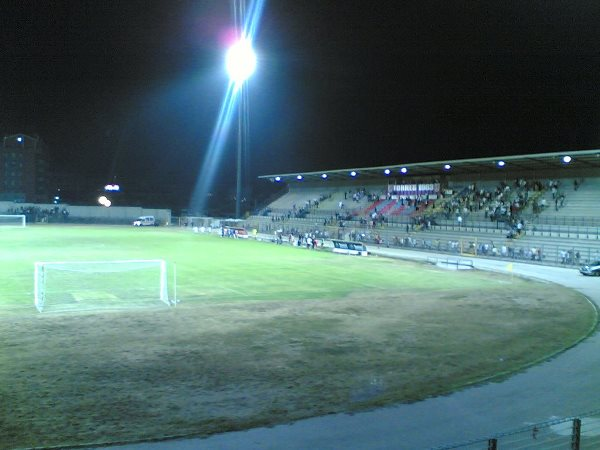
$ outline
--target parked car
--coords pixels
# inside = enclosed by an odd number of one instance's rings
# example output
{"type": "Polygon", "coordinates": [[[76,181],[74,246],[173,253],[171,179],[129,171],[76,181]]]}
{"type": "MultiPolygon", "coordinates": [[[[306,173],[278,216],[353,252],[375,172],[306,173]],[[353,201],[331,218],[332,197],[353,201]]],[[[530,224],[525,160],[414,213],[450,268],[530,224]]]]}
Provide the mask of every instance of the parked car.
{"type": "Polygon", "coordinates": [[[133,226],[157,226],[158,224],[155,219],[154,216],[142,216],[138,218],[133,222],[133,226]]]}
{"type": "Polygon", "coordinates": [[[580,269],[580,273],[587,276],[600,276],[600,260],[596,260],[581,267],[580,269]]]}

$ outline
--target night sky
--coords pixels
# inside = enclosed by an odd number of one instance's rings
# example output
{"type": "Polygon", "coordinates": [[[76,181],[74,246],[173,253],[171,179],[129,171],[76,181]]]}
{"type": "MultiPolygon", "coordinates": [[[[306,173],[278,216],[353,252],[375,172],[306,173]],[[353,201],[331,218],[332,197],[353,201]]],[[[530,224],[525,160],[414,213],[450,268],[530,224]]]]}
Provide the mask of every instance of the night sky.
{"type": "MultiPolygon", "coordinates": [[[[248,175],[252,183],[257,175],[396,164],[435,160],[600,148],[600,1],[385,1],[267,0],[255,45],[260,65],[249,83],[250,130],[248,175]]],[[[39,135],[48,145],[59,179],[81,180],[82,186],[117,181],[127,190],[143,192],[155,206],[186,207],[228,82],[223,63],[227,39],[231,35],[232,10],[230,1],[174,0],[74,0],[70,1],[6,0],[0,1],[0,134],[22,133],[39,135]]],[[[215,194],[227,196],[235,189],[235,140],[233,134],[223,155],[215,194]]],[[[85,189],[63,194],[73,202],[87,200],[85,189]]]]}

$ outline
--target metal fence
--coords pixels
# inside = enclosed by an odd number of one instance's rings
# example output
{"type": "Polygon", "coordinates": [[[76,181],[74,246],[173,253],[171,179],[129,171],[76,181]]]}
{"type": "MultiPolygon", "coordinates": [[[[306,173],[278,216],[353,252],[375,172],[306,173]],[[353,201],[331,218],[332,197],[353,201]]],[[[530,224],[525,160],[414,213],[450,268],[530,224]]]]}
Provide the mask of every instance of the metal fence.
{"type": "MultiPolygon", "coordinates": [[[[527,235],[537,237],[555,237],[575,239],[585,239],[600,240],[600,227],[569,225],[556,225],[534,224],[529,223],[524,231],[527,235]]],[[[429,227],[433,230],[451,231],[491,233],[508,234],[510,229],[505,222],[499,222],[465,221],[460,225],[452,221],[439,221],[429,227]]]]}
{"type": "MultiPolygon", "coordinates": [[[[600,218],[594,218],[558,216],[552,217],[544,217],[529,215],[522,217],[526,224],[526,232],[533,236],[546,237],[559,237],[600,240],[600,218]]],[[[270,210],[268,217],[284,222],[288,220],[299,221],[306,221],[323,224],[328,224],[344,222],[347,227],[361,227],[368,220],[354,215],[350,211],[314,209],[298,217],[286,210],[270,210]]],[[[493,233],[497,232],[506,233],[511,229],[505,221],[482,220],[478,219],[472,220],[466,216],[460,226],[455,219],[431,218],[431,229],[436,230],[454,231],[458,230],[465,231],[473,231],[493,233]]],[[[387,216],[384,222],[379,224],[383,227],[396,228],[414,227],[420,219],[407,215],[400,215],[398,216],[387,216]]]]}
{"type": "MultiPolygon", "coordinates": [[[[405,229],[357,227],[346,227],[323,226],[309,220],[291,222],[280,222],[252,224],[252,220],[246,225],[250,228],[255,228],[262,233],[272,234],[278,231],[284,234],[310,233],[321,239],[343,239],[361,242],[374,246],[385,248],[404,248],[413,250],[428,251],[453,255],[485,257],[509,261],[516,261],[568,267],[577,267],[586,262],[600,259],[600,246],[584,241],[566,241],[562,244],[550,243],[529,243],[514,239],[507,239],[503,233],[483,237],[479,236],[460,238],[436,235],[428,232],[414,233],[405,229]]],[[[469,229],[461,226],[460,231],[468,235],[469,229]]]]}
{"type": "Polygon", "coordinates": [[[545,422],[533,424],[523,428],[489,437],[446,446],[438,447],[432,450],[462,449],[467,450],[518,450],[525,449],[529,450],[540,449],[546,450],[555,449],[575,450],[586,449],[600,449],[600,411],[596,410],[588,413],[579,415],[575,417],[559,418],[545,422]]]}
{"type": "MultiPolygon", "coordinates": [[[[522,218],[527,221],[543,225],[561,225],[581,227],[600,227],[600,217],[572,216],[557,216],[551,215],[547,216],[541,215],[523,215],[522,218]]],[[[592,210],[591,213],[595,213],[592,210]]]]}

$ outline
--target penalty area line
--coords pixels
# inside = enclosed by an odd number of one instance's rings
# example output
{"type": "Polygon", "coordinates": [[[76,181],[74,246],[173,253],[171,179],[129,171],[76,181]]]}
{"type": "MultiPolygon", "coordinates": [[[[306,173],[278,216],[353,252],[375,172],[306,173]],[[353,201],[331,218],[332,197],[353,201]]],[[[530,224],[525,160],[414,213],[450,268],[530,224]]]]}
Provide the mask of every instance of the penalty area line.
{"type": "Polygon", "coordinates": [[[247,293],[242,291],[227,287],[223,286],[220,286],[220,289],[224,291],[232,292],[238,295],[244,296],[248,297],[250,295],[247,293]]]}

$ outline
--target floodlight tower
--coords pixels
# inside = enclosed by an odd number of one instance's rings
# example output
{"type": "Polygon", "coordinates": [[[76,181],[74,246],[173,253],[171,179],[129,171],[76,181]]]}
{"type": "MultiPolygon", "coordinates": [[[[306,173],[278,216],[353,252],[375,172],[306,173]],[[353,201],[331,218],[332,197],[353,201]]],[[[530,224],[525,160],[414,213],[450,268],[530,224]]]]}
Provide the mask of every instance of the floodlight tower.
{"type": "Polygon", "coordinates": [[[229,49],[226,56],[226,66],[234,91],[238,96],[238,122],[237,145],[237,164],[236,187],[236,204],[235,217],[240,219],[241,211],[242,183],[242,159],[247,138],[248,118],[248,109],[247,80],[252,75],[256,68],[256,55],[253,49],[251,40],[242,35],[229,49]]]}

